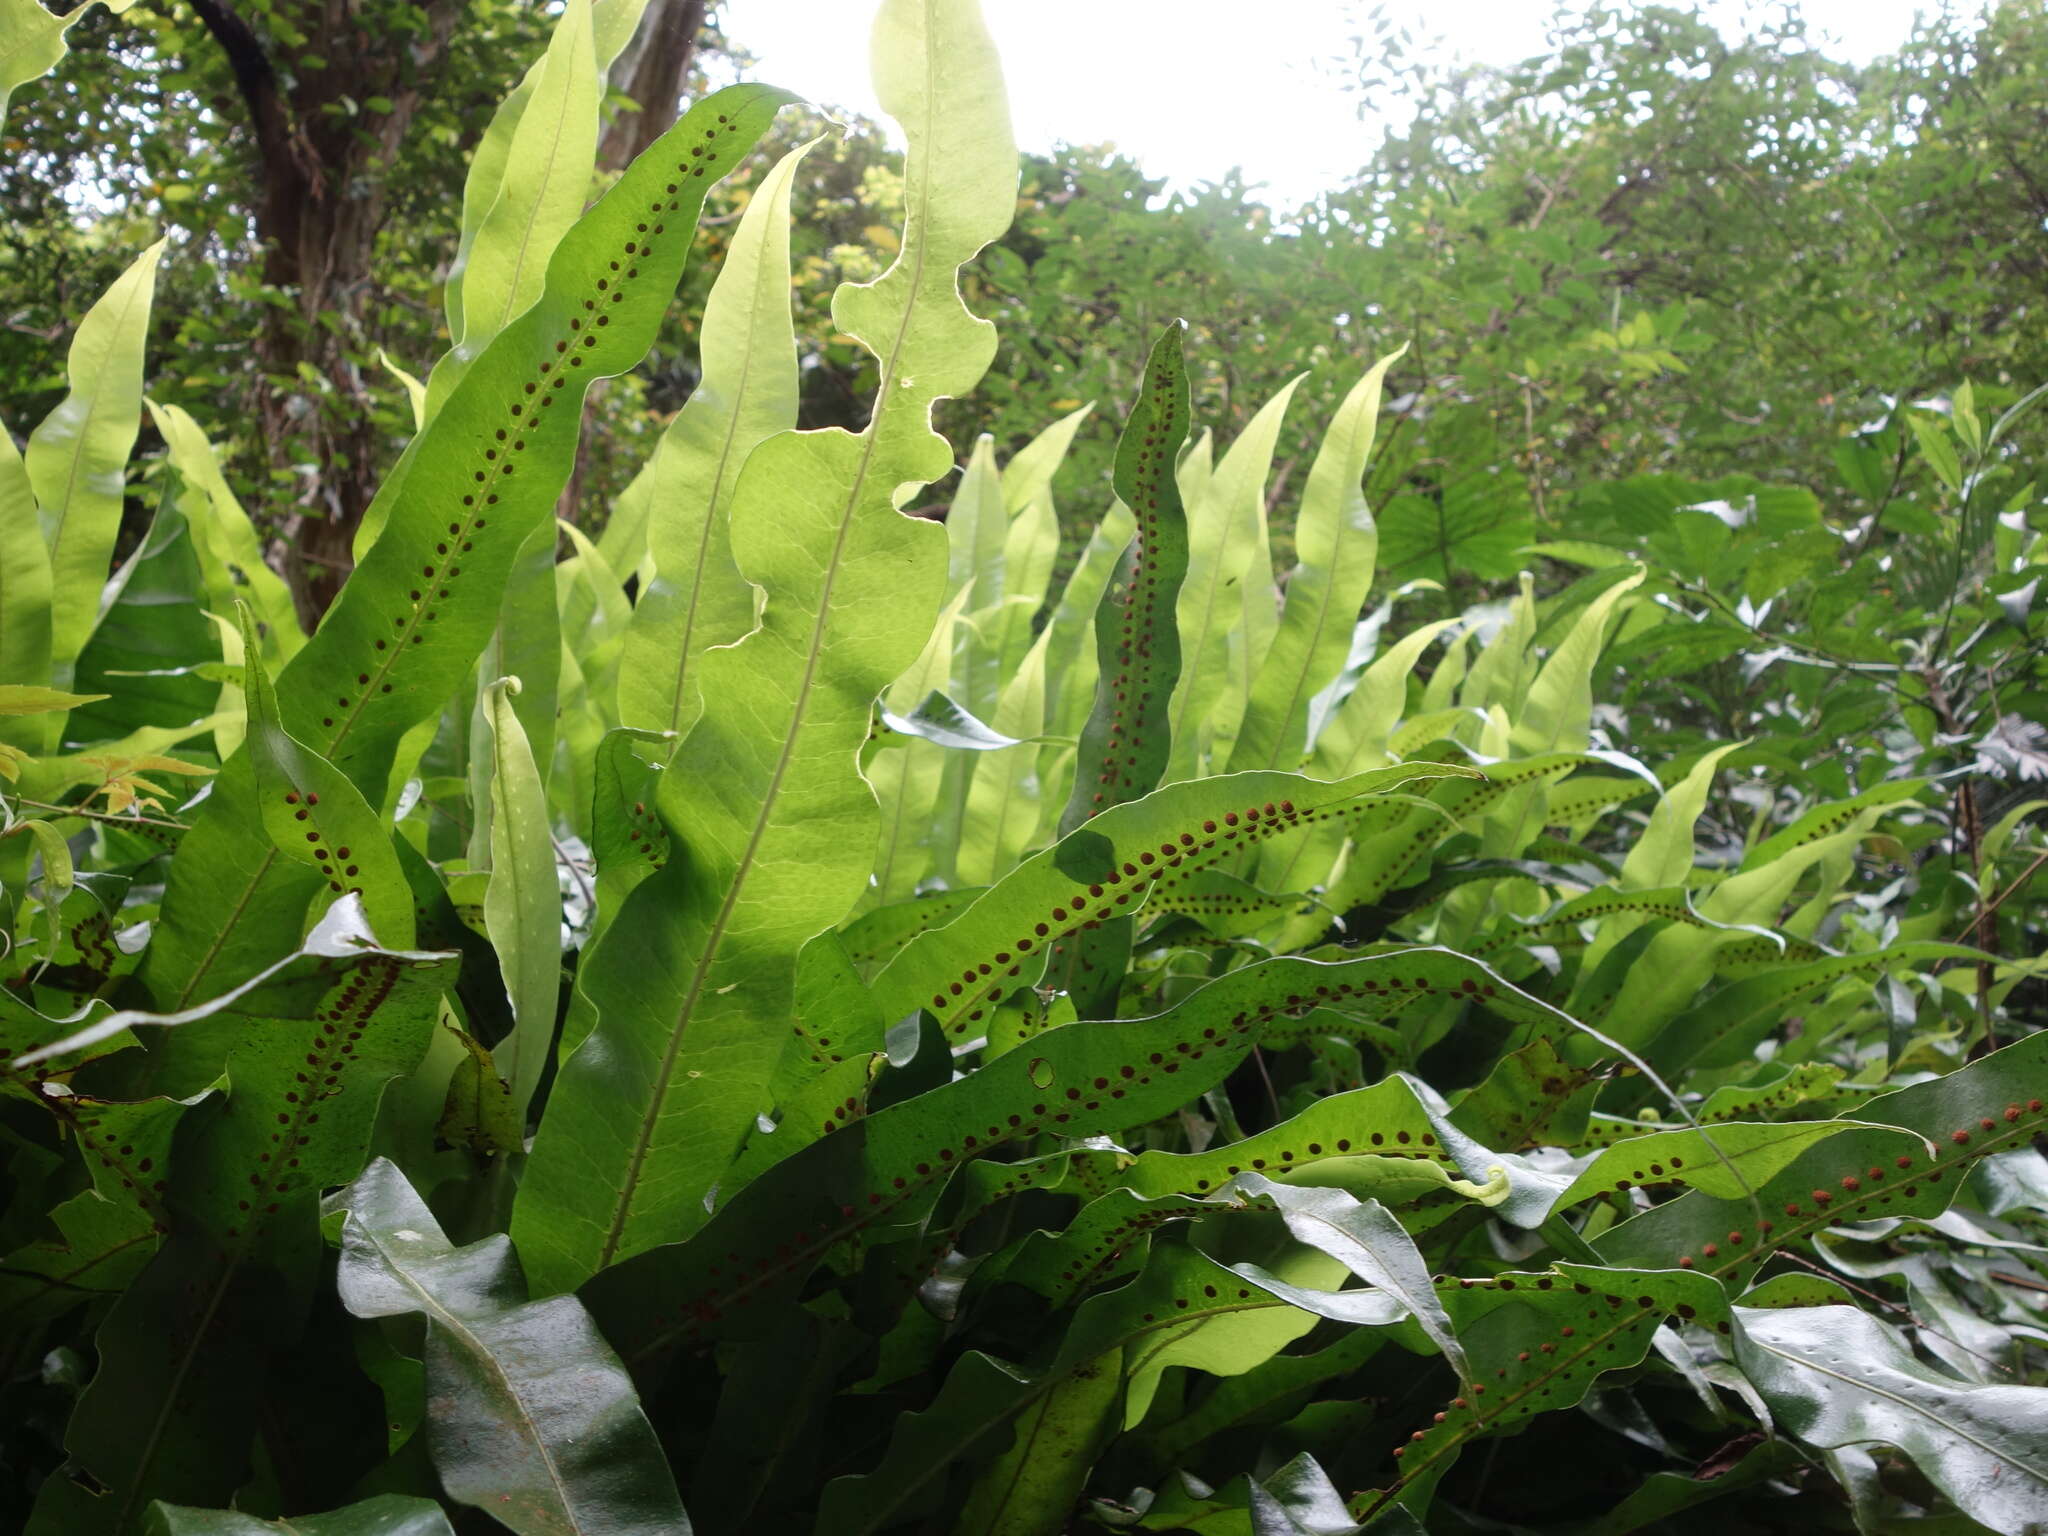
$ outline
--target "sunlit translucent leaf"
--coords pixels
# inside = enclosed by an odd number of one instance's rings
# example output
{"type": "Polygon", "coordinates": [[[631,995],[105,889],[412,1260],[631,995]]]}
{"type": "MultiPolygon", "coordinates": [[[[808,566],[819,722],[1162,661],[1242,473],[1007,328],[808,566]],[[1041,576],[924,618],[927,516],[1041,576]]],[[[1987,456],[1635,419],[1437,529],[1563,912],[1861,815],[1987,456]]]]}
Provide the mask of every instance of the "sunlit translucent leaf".
{"type": "Polygon", "coordinates": [[[1171,703],[1173,776],[1190,777],[1206,748],[1224,684],[1230,635],[1242,625],[1244,586],[1256,556],[1262,555],[1263,499],[1275,443],[1299,379],[1286,384],[1249,422],[1187,509],[1187,574],[1178,594],[1177,611],[1182,665],[1171,703]]]}
{"type": "Polygon", "coordinates": [[[152,400],[147,402],[171,461],[190,491],[180,500],[199,556],[209,604],[216,615],[230,615],[238,595],[254,609],[264,644],[263,659],[275,670],[305,643],[288,589],[282,579],[266,565],[254,528],[223,476],[214,448],[190,413],[177,406],[152,400]]]}
{"type": "Polygon", "coordinates": [[[506,979],[515,1023],[513,1033],[496,1047],[493,1058],[511,1089],[511,1113],[521,1118],[538,1086],[553,1038],[560,978],[561,897],[545,795],[524,733],[507,697],[518,689],[518,679],[507,678],[486,688],[484,709],[496,744],[490,792],[492,804],[490,877],[485,896],[486,925],[506,979]]]}
{"type": "Polygon", "coordinates": [[[756,591],[733,562],[729,521],[733,495],[746,460],[760,441],[796,425],[798,384],[789,277],[789,213],[794,177],[810,144],[790,152],[767,174],[748,203],[706,302],[699,344],[702,372],[695,389],[657,444],[654,455],[622,497],[621,515],[632,517],[635,498],[645,501],[646,547],[655,571],[634,609],[618,683],[619,719],[630,726],[684,733],[702,708],[700,664],[707,649],[735,642],[754,625],[756,591]]]}
{"type": "MultiPolygon", "coordinates": [[[[91,8],[92,0],[88,0],[67,12],[52,12],[35,0],[6,0],[0,7],[0,121],[4,121],[8,101],[13,90],[43,75],[58,64],[66,53],[66,32],[91,8]]],[[[134,0],[106,0],[108,11],[118,14],[128,9],[134,0]]]]}
{"type": "Polygon", "coordinates": [[[1377,549],[1377,530],[1361,486],[1375,437],[1385,372],[1406,347],[1379,360],[1340,402],[1312,466],[1302,500],[1296,532],[1300,563],[1289,579],[1278,630],[1256,680],[1229,763],[1232,770],[1293,767],[1306,747],[1310,699],[1336,676],[1343,664],[1354,624],[1371,588],[1377,549]]]}
{"type": "MultiPolygon", "coordinates": [[[[514,561],[536,528],[550,524],[573,461],[587,382],[636,365],[670,307],[703,193],[748,151],[786,96],[769,88],[737,85],[703,99],[633,165],[560,241],[540,302],[498,335],[412,444],[378,491],[385,527],[314,634],[276,680],[280,709],[289,732],[342,770],[370,801],[382,805],[399,745],[460,692],[495,628],[514,561]],[[584,302],[607,299],[609,325],[586,328],[584,302]],[[645,236],[634,227],[660,206],[645,236]]],[[[240,758],[229,764],[174,862],[144,973],[155,997],[187,1003],[254,972],[291,940],[279,934],[278,916],[303,910],[314,884],[261,837],[247,769],[240,758]]]]}
{"type": "Polygon", "coordinates": [[[25,458],[52,570],[51,680],[63,685],[96,620],[119,526],[128,458],[138,433],[142,399],[144,355],[158,264],[165,246],[161,240],[140,254],[80,321],[67,358],[68,394],[31,434],[25,458]]]}
{"type": "Polygon", "coordinates": [[[965,310],[956,270],[1008,226],[1014,207],[1015,157],[998,65],[975,8],[963,0],[889,0],[876,23],[877,95],[908,137],[906,231],[899,259],[875,282],[838,289],[833,320],[877,356],[880,394],[865,432],[781,433],[753,450],[734,493],[730,527],[738,567],[766,593],[761,625],[737,644],[707,652],[702,675],[707,709],[675,754],[656,799],[676,856],[633,892],[582,970],[597,1024],[559,1075],[515,1208],[514,1232],[538,1285],[556,1289],[701,1224],[710,1191],[762,1110],[789,1034],[798,956],[806,942],[843,919],[867,884],[877,807],[856,766],[876,697],[921,651],[939,607],[944,557],[942,531],[896,512],[909,494],[953,468],[952,450],[929,424],[933,400],[971,390],[995,353],[994,327],[965,310]]]}

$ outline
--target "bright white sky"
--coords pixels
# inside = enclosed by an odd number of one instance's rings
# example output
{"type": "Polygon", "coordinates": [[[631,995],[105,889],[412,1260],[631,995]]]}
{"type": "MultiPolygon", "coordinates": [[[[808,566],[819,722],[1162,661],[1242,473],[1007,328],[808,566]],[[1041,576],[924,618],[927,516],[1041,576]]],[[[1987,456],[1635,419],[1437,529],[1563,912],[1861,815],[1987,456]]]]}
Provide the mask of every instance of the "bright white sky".
{"type": "MultiPolygon", "coordinates": [[[[1219,178],[1239,164],[1250,182],[1267,184],[1267,200],[1288,208],[1335,184],[1363,162],[1381,127],[1356,117],[1356,97],[1338,88],[1362,6],[1340,0],[981,0],[1003,57],[1020,148],[1044,151],[1058,141],[1087,144],[1111,142],[1181,187],[1219,178]]],[[[760,59],[755,77],[879,119],[866,68],[872,0],[727,0],[721,17],[728,38],[760,59]]],[[[1387,13],[1420,33],[1447,36],[1460,54],[1479,63],[1508,64],[1542,48],[1550,0],[1388,0],[1387,13]]],[[[1843,54],[1860,61],[1897,49],[1910,30],[1916,0],[1804,0],[1810,29],[1836,39],[1843,54]]],[[[1707,8],[1734,28],[1747,7],[1742,0],[1708,0],[1707,8]]]]}

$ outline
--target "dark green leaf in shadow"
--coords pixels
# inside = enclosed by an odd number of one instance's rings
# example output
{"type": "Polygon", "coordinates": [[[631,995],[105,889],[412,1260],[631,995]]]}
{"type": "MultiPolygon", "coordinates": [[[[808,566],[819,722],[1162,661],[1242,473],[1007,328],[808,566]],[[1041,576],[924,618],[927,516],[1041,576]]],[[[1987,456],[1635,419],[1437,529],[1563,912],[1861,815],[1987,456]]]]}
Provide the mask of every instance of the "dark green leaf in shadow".
{"type": "Polygon", "coordinates": [[[689,1530],[670,1471],[625,1371],[578,1301],[569,1296],[530,1302],[512,1245],[501,1235],[457,1249],[395,1166],[379,1158],[335,1203],[346,1210],[338,1284],[344,1304],[360,1318],[420,1314],[427,1319],[428,1434],[435,1463],[451,1496],[488,1511],[521,1536],[681,1536],[689,1530]]]}
{"type": "Polygon", "coordinates": [[[211,1510],[161,1503],[152,1505],[144,1536],[453,1536],[453,1530],[440,1506],[426,1499],[386,1494],[326,1514],[293,1516],[287,1519],[268,1520],[231,1510],[211,1510]]]}

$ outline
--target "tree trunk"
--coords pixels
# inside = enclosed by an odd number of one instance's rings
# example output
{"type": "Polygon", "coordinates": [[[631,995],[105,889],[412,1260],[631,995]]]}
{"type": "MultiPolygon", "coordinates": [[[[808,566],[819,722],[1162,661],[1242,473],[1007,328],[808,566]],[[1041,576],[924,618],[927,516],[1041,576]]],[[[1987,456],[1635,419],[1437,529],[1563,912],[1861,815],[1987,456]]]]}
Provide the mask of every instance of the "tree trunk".
{"type": "Polygon", "coordinates": [[[287,85],[260,35],[224,0],[193,0],[194,10],[227,58],[248,111],[257,150],[260,185],[253,200],[264,282],[287,301],[269,307],[252,342],[260,365],[254,407],[272,472],[307,462],[317,467],[297,496],[298,510],[285,520],[286,570],[301,622],[312,628],[352,568],[351,542],[378,483],[380,452],[359,364],[364,317],[375,290],[371,259],[388,208],[384,170],[406,135],[464,9],[463,0],[420,0],[416,30],[369,25],[355,0],[303,0],[288,18],[304,39],[287,85]],[[390,110],[371,112],[372,99],[390,110]]]}
{"type": "Polygon", "coordinates": [[[613,81],[638,109],[620,113],[602,136],[598,158],[600,167],[610,170],[622,169],[672,126],[678,118],[707,9],[706,0],[654,0],[643,17],[637,35],[612,70],[613,81]]]}

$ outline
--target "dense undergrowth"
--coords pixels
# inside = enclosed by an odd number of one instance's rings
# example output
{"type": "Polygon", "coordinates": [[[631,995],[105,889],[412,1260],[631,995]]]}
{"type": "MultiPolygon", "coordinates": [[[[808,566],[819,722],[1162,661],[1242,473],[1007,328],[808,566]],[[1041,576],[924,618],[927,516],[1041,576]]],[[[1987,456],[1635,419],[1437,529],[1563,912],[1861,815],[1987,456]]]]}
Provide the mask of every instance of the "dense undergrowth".
{"type": "Polygon", "coordinates": [[[1363,494],[1390,358],[1363,368],[1320,433],[1277,559],[1267,491],[1291,385],[1225,447],[1191,424],[1180,324],[1160,333],[1121,425],[1112,487],[1065,484],[1101,521],[1064,575],[1052,491],[1085,405],[1006,458],[974,444],[939,523],[901,513],[957,467],[930,414],[983,378],[997,337],[961,303],[957,273],[1010,224],[1016,164],[997,63],[971,0],[886,0],[876,31],[877,90],[909,145],[895,263],[833,296],[833,323],[876,359],[866,429],[799,432],[787,238],[800,148],[756,176],[702,315],[703,379],[596,540],[554,518],[590,381],[634,366],[677,290],[706,188],[741,167],[788,97],[750,84],[709,95],[584,212],[601,72],[638,20],[635,0],[574,0],[473,162],[455,344],[412,397],[418,433],[365,519],[354,575],[309,637],[212,456],[198,404],[143,398],[153,248],[77,326],[64,405],[0,458],[0,870],[10,925],[0,1062],[11,1185],[0,1274],[6,1504],[30,1532],[439,1531],[1239,1531],[2038,1528],[2048,1516],[2048,1395],[2042,1377],[2048,1054],[2038,992],[2037,497],[2014,434],[2037,396],[1949,400],[1843,446],[1851,479],[1922,455],[1942,494],[1844,538],[1812,493],[1747,481],[1622,480],[1588,497],[1507,598],[1412,623],[1432,584],[1376,585],[1379,528],[1363,494]],[[145,404],[168,446],[148,535],[113,568],[127,463],[145,404]]]}

